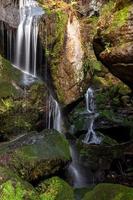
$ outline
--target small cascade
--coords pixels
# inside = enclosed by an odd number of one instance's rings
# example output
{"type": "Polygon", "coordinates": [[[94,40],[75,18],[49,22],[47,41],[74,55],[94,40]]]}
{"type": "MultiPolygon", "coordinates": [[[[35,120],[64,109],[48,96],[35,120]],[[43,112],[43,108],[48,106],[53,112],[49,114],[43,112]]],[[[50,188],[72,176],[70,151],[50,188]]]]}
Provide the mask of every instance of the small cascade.
{"type": "Polygon", "coordinates": [[[62,117],[60,108],[58,102],[52,97],[54,96],[50,96],[49,101],[49,109],[48,124],[48,129],[51,129],[52,128],[60,132],[61,134],[62,130],[62,117]]]}
{"type": "Polygon", "coordinates": [[[34,76],[36,76],[36,72],[37,58],[36,59],[37,50],[38,30],[38,20],[41,15],[44,14],[44,11],[39,7],[37,2],[34,0],[20,0],[19,6],[20,14],[20,23],[18,27],[17,33],[16,50],[14,62],[14,66],[15,65],[22,70],[34,76]]]}
{"type": "Polygon", "coordinates": [[[90,170],[87,169],[80,164],[79,159],[79,155],[76,144],[72,143],[70,143],[70,152],[72,157],[72,161],[70,165],[69,164],[68,173],[69,174],[71,178],[72,176],[73,186],[76,188],[80,188],[87,187],[92,181],[92,175],[90,171],[90,170]]]}
{"type": "Polygon", "coordinates": [[[102,5],[100,1],[95,0],[91,0],[90,3],[89,8],[90,6],[90,12],[89,16],[92,16],[99,12],[99,9],[101,5],[102,5]]]}
{"type": "Polygon", "coordinates": [[[100,144],[101,140],[101,137],[98,137],[95,132],[93,128],[93,126],[95,119],[98,115],[99,114],[95,113],[95,107],[94,96],[94,92],[92,88],[89,88],[86,93],[85,95],[86,103],[87,114],[88,120],[88,131],[83,141],[84,143],[93,144],[100,144]]]}

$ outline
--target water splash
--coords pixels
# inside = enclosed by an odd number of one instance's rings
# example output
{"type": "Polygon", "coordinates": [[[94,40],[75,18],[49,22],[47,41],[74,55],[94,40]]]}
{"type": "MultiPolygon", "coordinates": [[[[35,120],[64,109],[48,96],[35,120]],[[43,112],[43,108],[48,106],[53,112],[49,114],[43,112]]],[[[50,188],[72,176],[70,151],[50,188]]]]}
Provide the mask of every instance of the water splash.
{"type": "Polygon", "coordinates": [[[88,88],[88,89],[85,95],[86,102],[86,106],[88,118],[88,131],[83,141],[84,143],[93,144],[100,144],[101,142],[101,137],[98,137],[96,134],[96,133],[93,128],[94,123],[95,119],[98,115],[99,114],[95,113],[95,107],[94,96],[94,92],[92,88],[88,88]]]}
{"type": "Polygon", "coordinates": [[[50,96],[49,101],[49,110],[48,125],[48,129],[51,129],[52,128],[60,132],[61,134],[62,132],[62,122],[63,124],[61,112],[58,102],[52,97],[54,96],[50,96]]]}
{"type": "Polygon", "coordinates": [[[44,15],[44,11],[39,7],[37,2],[34,0],[21,0],[19,1],[20,19],[20,23],[18,27],[17,34],[16,48],[15,59],[14,64],[24,71],[33,75],[36,76],[36,68],[37,62],[36,64],[37,58],[36,59],[37,50],[38,30],[38,20],[43,13],[44,15]]]}

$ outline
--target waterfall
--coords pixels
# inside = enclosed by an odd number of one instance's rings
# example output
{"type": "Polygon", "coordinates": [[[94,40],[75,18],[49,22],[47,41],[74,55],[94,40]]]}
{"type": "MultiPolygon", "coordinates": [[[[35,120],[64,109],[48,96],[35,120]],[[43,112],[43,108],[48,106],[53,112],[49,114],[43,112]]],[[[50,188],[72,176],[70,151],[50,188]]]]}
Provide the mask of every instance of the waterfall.
{"type": "Polygon", "coordinates": [[[101,140],[101,138],[97,136],[93,128],[93,126],[96,116],[97,118],[97,113],[95,113],[95,107],[94,96],[94,92],[92,88],[88,88],[88,89],[85,95],[86,102],[86,106],[88,118],[88,131],[83,141],[83,142],[91,144],[100,144],[101,140]]]}
{"type": "Polygon", "coordinates": [[[61,112],[58,102],[52,97],[54,96],[50,96],[49,101],[49,109],[48,124],[48,129],[52,128],[60,132],[61,134],[62,130],[62,119],[61,112]]]}
{"type": "MultiPolygon", "coordinates": [[[[25,84],[29,84],[33,81],[32,77],[36,77],[37,75],[37,71],[36,67],[37,63],[37,51],[38,31],[38,20],[43,13],[44,15],[44,11],[39,7],[37,2],[34,0],[20,0],[19,3],[20,19],[20,23],[18,27],[17,34],[16,51],[14,65],[22,71],[25,72],[24,80],[23,80],[25,84]],[[33,75],[29,77],[26,74],[33,75]]],[[[62,131],[62,121],[60,108],[58,103],[50,94],[49,101],[49,110],[48,123],[47,128],[51,128],[55,129],[60,132],[62,131]]]]}
{"type": "Polygon", "coordinates": [[[28,73],[34,75],[32,76],[36,76],[36,72],[37,58],[36,59],[37,50],[38,30],[38,20],[43,13],[44,15],[44,11],[39,7],[37,2],[34,0],[21,0],[19,1],[20,19],[20,23],[18,27],[17,33],[16,50],[14,62],[15,66],[28,73]]]}

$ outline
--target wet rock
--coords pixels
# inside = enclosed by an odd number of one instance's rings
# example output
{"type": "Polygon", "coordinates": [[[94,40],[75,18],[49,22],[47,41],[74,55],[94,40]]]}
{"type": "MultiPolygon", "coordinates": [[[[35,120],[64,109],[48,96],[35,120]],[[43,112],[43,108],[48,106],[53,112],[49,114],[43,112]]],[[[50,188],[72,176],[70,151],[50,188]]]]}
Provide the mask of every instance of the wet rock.
{"type": "Polygon", "coordinates": [[[4,167],[8,167],[15,173],[25,180],[30,181],[34,181],[39,179],[39,178],[52,175],[60,170],[65,168],[65,167],[71,159],[70,156],[69,147],[67,142],[63,135],[60,135],[57,131],[51,130],[44,130],[43,132],[39,133],[36,132],[30,133],[19,138],[11,142],[4,144],[0,146],[0,165],[4,167]]]}

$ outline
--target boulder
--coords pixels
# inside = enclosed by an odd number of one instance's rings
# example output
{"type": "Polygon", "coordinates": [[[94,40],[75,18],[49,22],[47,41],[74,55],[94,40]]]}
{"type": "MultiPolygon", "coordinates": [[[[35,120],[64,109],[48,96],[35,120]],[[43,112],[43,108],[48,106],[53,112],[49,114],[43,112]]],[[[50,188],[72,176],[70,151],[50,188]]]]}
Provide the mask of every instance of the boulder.
{"type": "Polygon", "coordinates": [[[103,183],[105,184],[100,184],[95,187],[92,191],[90,191],[87,193],[86,194],[82,200],[108,200],[106,199],[110,200],[114,200],[118,199],[121,200],[119,199],[132,200],[133,198],[133,189],[122,185],[116,184],[111,184],[103,183]]]}
{"type": "Polygon", "coordinates": [[[39,178],[52,175],[61,170],[63,170],[71,159],[70,155],[68,142],[66,140],[63,135],[59,134],[57,131],[53,130],[45,130],[40,133],[36,132],[32,132],[26,135],[24,135],[17,139],[11,142],[4,144],[0,146],[0,166],[4,167],[8,167],[15,173],[25,180],[30,181],[34,181],[39,179],[39,178]]]}
{"type": "Polygon", "coordinates": [[[13,67],[9,61],[0,56],[0,128],[1,126],[0,132],[1,140],[12,137],[12,136],[20,134],[26,131],[26,132],[32,130],[42,130],[47,127],[46,123],[49,110],[49,92],[45,84],[41,81],[30,77],[24,74],[19,70],[13,67]],[[29,83],[25,83],[25,79],[28,80],[28,79],[33,80],[29,83]],[[5,136],[7,135],[8,137],[5,136]]]}
{"type": "Polygon", "coordinates": [[[90,70],[88,73],[88,67],[86,70],[86,63],[85,65],[86,58],[85,51],[86,47],[83,41],[85,36],[82,36],[81,30],[82,28],[78,19],[71,5],[66,3],[62,1],[40,1],[41,5],[45,11],[45,15],[41,18],[39,26],[39,32],[40,42],[45,52],[45,57],[47,60],[50,73],[52,80],[52,84],[55,89],[59,102],[61,102],[63,106],[70,104],[78,100],[84,92],[88,85],[92,77],[90,70]]]}
{"type": "Polygon", "coordinates": [[[133,56],[132,58],[133,52],[133,22],[132,24],[133,14],[132,10],[133,8],[132,1],[126,1],[120,0],[118,1],[111,1],[104,6],[100,14],[101,15],[99,21],[97,31],[97,33],[94,38],[93,44],[95,53],[98,59],[99,60],[108,68],[110,72],[121,80],[126,84],[132,89],[133,89],[133,56]]]}
{"type": "Polygon", "coordinates": [[[38,190],[40,194],[40,199],[43,200],[47,199],[52,200],[72,200],[76,199],[74,197],[74,193],[72,188],[66,182],[58,177],[53,177],[49,179],[48,179],[40,184],[38,187],[38,190]]]}
{"type": "Polygon", "coordinates": [[[18,181],[14,182],[15,181],[8,180],[8,181],[4,183],[1,185],[0,186],[0,199],[5,200],[9,199],[10,200],[16,199],[21,200],[26,199],[35,200],[39,200],[38,196],[35,192],[33,188],[30,184],[28,185],[27,183],[26,185],[18,181]]]}

